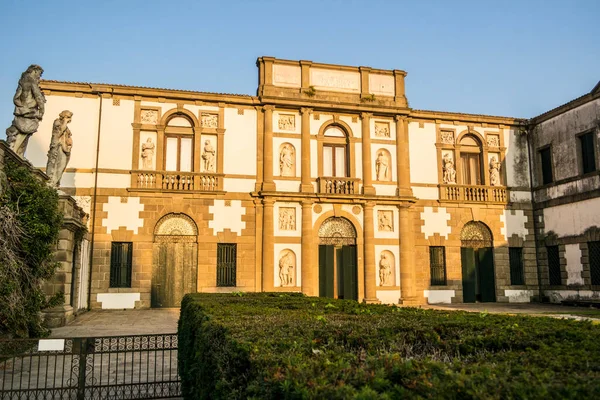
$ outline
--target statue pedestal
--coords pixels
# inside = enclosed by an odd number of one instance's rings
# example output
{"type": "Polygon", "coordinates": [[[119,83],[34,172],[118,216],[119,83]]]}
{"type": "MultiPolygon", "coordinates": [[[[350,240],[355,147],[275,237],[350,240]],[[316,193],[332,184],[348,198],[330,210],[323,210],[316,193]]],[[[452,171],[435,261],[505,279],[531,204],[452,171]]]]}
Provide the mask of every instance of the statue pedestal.
{"type": "Polygon", "coordinates": [[[55,328],[59,327],[64,326],[70,322],[75,318],[73,312],[73,308],[69,305],[63,305],[55,307],[43,311],[44,317],[44,325],[49,328],[55,328]]]}

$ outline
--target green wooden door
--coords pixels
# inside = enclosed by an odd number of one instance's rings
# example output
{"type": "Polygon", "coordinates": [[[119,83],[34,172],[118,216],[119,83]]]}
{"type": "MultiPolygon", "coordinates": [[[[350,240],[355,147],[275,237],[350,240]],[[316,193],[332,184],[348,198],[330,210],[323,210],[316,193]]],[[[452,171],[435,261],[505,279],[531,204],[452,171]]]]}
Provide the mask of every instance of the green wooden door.
{"type": "Polygon", "coordinates": [[[462,278],[463,288],[463,302],[468,303],[476,301],[476,268],[477,266],[475,254],[475,250],[471,248],[463,248],[461,250],[462,278]]]}
{"type": "Polygon", "coordinates": [[[480,283],[481,301],[484,302],[496,302],[495,289],[495,278],[494,273],[493,252],[493,248],[482,248],[477,251],[478,259],[479,285],[480,283]]]}
{"type": "Polygon", "coordinates": [[[338,294],[338,298],[343,299],[347,299],[358,300],[357,268],[356,255],[356,246],[342,246],[341,253],[341,259],[338,257],[338,279],[339,285],[338,294]]]}
{"type": "Polygon", "coordinates": [[[319,297],[327,297],[334,298],[334,245],[319,245],[319,297]]]}

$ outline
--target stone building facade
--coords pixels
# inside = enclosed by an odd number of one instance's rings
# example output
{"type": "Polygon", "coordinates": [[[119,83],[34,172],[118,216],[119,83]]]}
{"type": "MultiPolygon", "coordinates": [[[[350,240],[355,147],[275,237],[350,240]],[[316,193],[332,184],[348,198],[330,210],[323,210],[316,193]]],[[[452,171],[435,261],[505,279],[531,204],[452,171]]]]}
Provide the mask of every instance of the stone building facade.
{"type": "Polygon", "coordinates": [[[540,296],[540,285],[536,249],[534,214],[540,209],[532,200],[529,121],[512,118],[410,109],[404,89],[405,71],[342,66],[262,57],[257,60],[259,78],[257,96],[209,93],[116,85],[45,81],[41,85],[47,98],[46,113],[38,133],[32,137],[27,156],[35,166],[44,167],[53,119],[64,109],[72,111],[73,150],[70,163],[62,179],[61,189],[74,197],[89,214],[91,268],[90,307],[95,308],[176,307],[185,292],[262,291],[294,292],[372,302],[415,304],[484,301],[528,302],[540,296]]]}

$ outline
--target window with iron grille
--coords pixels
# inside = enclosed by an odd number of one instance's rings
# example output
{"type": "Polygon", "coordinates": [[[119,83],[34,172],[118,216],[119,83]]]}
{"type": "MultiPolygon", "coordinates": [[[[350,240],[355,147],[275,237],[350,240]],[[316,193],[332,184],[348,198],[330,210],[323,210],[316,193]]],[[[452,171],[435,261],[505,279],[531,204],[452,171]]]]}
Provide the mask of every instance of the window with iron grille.
{"type": "Polygon", "coordinates": [[[524,285],[524,279],[523,256],[523,249],[520,247],[509,247],[509,259],[510,269],[511,285],[524,285]]]}
{"type": "Polygon", "coordinates": [[[588,248],[589,262],[591,278],[591,285],[600,285],[600,241],[594,241],[592,242],[588,242],[588,248]]]}
{"type": "Polygon", "coordinates": [[[558,246],[547,246],[548,263],[549,273],[549,281],[550,285],[561,285],[561,270],[560,265],[559,250],[558,246]]]}
{"type": "Polygon", "coordinates": [[[217,286],[236,286],[236,253],[237,253],[236,249],[237,245],[228,243],[219,243],[217,246],[217,286]]]}
{"type": "Polygon", "coordinates": [[[132,242],[112,242],[111,247],[111,256],[110,279],[110,287],[117,288],[127,288],[131,287],[132,263],[132,242]]]}
{"type": "Polygon", "coordinates": [[[551,149],[552,148],[548,147],[543,149],[538,153],[540,153],[542,172],[542,181],[544,185],[549,184],[553,182],[552,160],[551,157],[551,149]]]}
{"type": "Polygon", "coordinates": [[[593,138],[594,132],[589,132],[579,136],[582,164],[582,172],[585,174],[596,170],[595,159],[594,142],[593,138]]]}
{"type": "Polygon", "coordinates": [[[441,285],[446,285],[446,272],[445,251],[445,247],[439,246],[430,246],[430,266],[431,284],[432,286],[441,285]]]}

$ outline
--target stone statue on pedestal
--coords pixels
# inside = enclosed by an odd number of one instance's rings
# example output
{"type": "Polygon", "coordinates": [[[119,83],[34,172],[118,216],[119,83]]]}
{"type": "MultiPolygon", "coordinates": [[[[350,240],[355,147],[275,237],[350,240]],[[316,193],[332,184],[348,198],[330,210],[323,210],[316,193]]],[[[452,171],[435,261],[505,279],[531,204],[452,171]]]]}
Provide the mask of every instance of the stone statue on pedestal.
{"type": "Polygon", "coordinates": [[[67,110],[65,110],[60,113],[58,118],[54,121],[50,146],[48,153],[48,160],[46,169],[46,173],[50,178],[48,185],[52,187],[58,187],[63,174],[69,161],[73,142],[71,133],[67,125],[71,120],[73,113],[67,110]]]}
{"type": "Polygon", "coordinates": [[[30,65],[26,71],[21,75],[16,92],[13,98],[14,106],[14,118],[12,124],[6,131],[7,141],[11,149],[23,158],[28,142],[30,136],[38,130],[39,122],[43,116],[45,109],[45,98],[39,87],[39,81],[44,70],[39,65],[30,65]]]}

